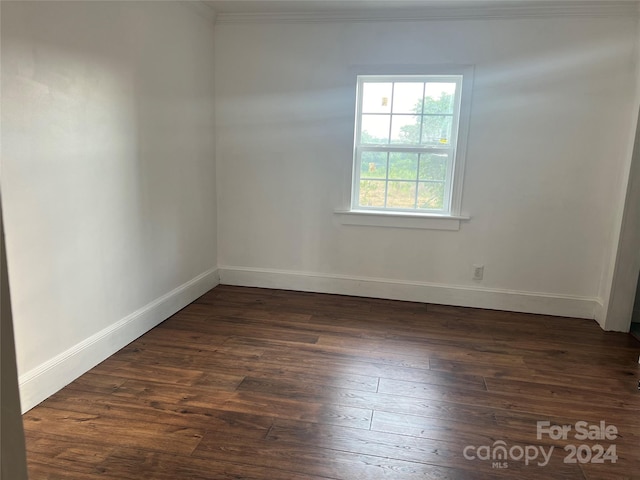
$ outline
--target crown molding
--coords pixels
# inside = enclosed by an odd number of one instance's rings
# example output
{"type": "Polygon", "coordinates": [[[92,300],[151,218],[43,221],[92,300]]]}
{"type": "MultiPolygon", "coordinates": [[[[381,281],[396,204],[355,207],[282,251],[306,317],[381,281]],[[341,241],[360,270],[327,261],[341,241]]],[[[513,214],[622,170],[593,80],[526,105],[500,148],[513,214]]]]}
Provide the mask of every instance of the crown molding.
{"type": "MultiPolygon", "coordinates": [[[[531,0],[509,1],[481,1],[443,2],[427,2],[423,5],[411,7],[397,7],[389,6],[382,8],[369,4],[368,8],[342,8],[328,5],[324,8],[316,10],[297,10],[293,8],[289,10],[269,11],[268,7],[260,11],[219,11],[216,15],[216,24],[290,23],[360,22],[405,21],[428,21],[519,18],[593,17],[640,17],[640,3],[636,0],[571,0],[541,1],[531,0]]],[[[208,4],[214,8],[213,2],[208,4]]],[[[268,5],[268,0],[262,3],[268,5]]]]}

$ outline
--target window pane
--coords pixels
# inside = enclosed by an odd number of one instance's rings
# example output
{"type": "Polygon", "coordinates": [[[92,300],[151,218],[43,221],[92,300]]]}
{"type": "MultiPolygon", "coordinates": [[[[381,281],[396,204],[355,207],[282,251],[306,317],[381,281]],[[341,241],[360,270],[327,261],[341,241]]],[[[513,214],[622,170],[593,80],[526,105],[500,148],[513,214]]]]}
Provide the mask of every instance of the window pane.
{"type": "Polygon", "coordinates": [[[396,208],[415,208],[415,200],[416,184],[412,182],[389,181],[388,186],[387,207],[396,208]]]}
{"type": "Polygon", "coordinates": [[[440,210],[443,209],[444,203],[444,183],[436,182],[420,182],[418,189],[418,199],[417,208],[424,209],[440,210]]]}
{"type": "Polygon", "coordinates": [[[393,113],[411,113],[422,114],[422,103],[424,84],[422,83],[394,83],[393,100],[393,113]]]}
{"type": "Polygon", "coordinates": [[[368,83],[363,83],[363,94],[362,113],[391,113],[392,83],[368,83]]]}
{"type": "Polygon", "coordinates": [[[419,143],[420,125],[420,117],[411,115],[393,115],[392,118],[391,139],[391,143],[398,144],[415,144],[419,143]]]}
{"type": "Polygon", "coordinates": [[[456,84],[454,83],[426,83],[425,88],[425,98],[424,113],[438,114],[445,113],[451,114],[453,112],[456,84]]]}
{"type": "Polygon", "coordinates": [[[446,177],[446,173],[448,160],[448,154],[421,154],[420,159],[419,180],[437,180],[444,181],[446,177]]]}
{"type": "Polygon", "coordinates": [[[361,178],[386,178],[387,164],[387,152],[363,152],[361,156],[361,163],[360,174],[361,178]]]}
{"type": "Polygon", "coordinates": [[[389,137],[390,115],[362,115],[362,119],[361,144],[385,144],[389,143],[389,137]]]}
{"type": "Polygon", "coordinates": [[[452,124],[452,116],[438,115],[434,116],[423,116],[422,136],[421,143],[429,145],[450,145],[452,124]]]}
{"type": "Polygon", "coordinates": [[[393,179],[412,180],[416,180],[417,176],[418,160],[418,154],[414,153],[397,152],[389,153],[389,178],[393,179]]]}
{"type": "Polygon", "coordinates": [[[359,202],[359,206],[371,206],[384,207],[385,193],[385,180],[360,180],[359,202]]]}

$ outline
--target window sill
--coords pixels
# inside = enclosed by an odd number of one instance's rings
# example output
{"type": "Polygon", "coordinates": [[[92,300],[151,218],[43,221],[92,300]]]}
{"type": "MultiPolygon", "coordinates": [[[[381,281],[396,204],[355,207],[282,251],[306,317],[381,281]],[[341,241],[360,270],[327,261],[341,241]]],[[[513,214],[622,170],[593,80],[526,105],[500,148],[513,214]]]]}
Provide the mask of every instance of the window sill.
{"type": "Polygon", "coordinates": [[[460,229],[460,222],[469,220],[471,218],[466,216],[427,214],[396,212],[385,212],[354,210],[336,210],[334,213],[338,216],[342,225],[373,226],[381,227],[402,228],[444,230],[456,231],[460,229]]]}

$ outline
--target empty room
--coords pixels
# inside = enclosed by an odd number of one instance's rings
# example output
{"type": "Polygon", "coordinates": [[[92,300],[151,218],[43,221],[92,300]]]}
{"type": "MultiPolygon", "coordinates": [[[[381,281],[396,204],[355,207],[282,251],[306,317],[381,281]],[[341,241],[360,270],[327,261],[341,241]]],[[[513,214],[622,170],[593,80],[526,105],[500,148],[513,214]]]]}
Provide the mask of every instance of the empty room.
{"type": "Polygon", "coordinates": [[[159,480],[202,479],[291,480],[640,479],[640,128],[640,0],[387,0],[1,1],[0,5],[2,290],[1,480],[159,480]]]}

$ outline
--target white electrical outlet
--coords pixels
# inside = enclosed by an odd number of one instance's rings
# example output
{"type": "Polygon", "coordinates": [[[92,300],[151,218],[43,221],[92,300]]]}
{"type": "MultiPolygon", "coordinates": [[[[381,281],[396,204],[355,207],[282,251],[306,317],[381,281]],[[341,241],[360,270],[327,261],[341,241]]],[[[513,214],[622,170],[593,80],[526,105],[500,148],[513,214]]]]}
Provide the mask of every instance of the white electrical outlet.
{"type": "Polygon", "coordinates": [[[483,279],[484,269],[484,265],[473,265],[473,280],[481,280],[483,279]]]}

